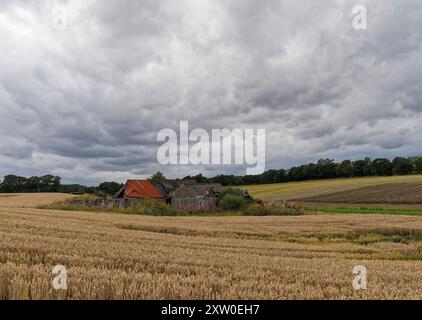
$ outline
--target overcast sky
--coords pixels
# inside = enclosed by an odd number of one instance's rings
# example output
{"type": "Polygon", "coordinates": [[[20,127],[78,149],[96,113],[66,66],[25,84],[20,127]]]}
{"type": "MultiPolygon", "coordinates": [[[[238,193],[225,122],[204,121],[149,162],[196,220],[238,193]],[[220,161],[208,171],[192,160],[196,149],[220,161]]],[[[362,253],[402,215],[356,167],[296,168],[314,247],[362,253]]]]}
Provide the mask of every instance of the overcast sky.
{"type": "Polygon", "coordinates": [[[130,177],[146,177],[159,169],[172,178],[202,172],[209,176],[219,173],[245,173],[242,168],[231,166],[159,166],[157,162],[157,132],[164,128],[177,128],[180,120],[188,120],[190,128],[266,128],[266,168],[284,168],[323,158],[336,159],[422,155],[422,1],[416,0],[293,0],[265,1],[239,0],[170,0],[166,1],[90,0],[54,1],[22,0],[0,0],[0,177],[10,173],[27,176],[51,173],[61,176],[64,182],[94,184],[106,180],[122,181],[130,177]],[[368,11],[368,30],[354,30],[353,25],[353,6],[364,3],[368,11]]]}

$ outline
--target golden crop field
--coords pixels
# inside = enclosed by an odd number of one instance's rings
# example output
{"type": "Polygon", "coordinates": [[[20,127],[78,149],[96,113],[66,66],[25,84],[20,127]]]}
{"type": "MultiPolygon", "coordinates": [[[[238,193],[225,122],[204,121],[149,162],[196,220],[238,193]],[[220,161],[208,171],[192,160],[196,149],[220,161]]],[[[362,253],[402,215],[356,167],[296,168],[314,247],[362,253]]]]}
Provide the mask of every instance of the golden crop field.
{"type": "Polygon", "coordinates": [[[11,207],[16,208],[18,207],[23,208],[27,207],[29,208],[33,208],[40,205],[45,205],[60,201],[69,200],[78,196],[68,194],[54,193],[35,193],[21,194],[17,193],[15,194],[11,193],[9,194],[0,194],[0,208],[5,207],[11,207]]]}
{"type": "Polygon", "coordinates": [[[391,183],[422,183],[422,175],[410,175],[408,176],[374,177],[319,180],[299,182],[294,182],[274,184],[245,186],[254,197],[266,200],[286,200],[313,197],[338,192],[391,183]]]}
{"type": "Polygon", "coordinates": [[[134,216],[114,213],[79,212],[34,209],[37,203],[68,198],[68,195],[34,195],[0,196],[0,237],[0,299],[370,299],[422,299],[422,218],[409,216],[317,215],[281,217],[169,217],[134,216]],[[58,264],[66,267],[68,274],[68,290],[54,290],[52,268],[58,264]],[[356,264],[367,267],[368,281],[367,290],[354,290],[352,269],[356,264]]]}

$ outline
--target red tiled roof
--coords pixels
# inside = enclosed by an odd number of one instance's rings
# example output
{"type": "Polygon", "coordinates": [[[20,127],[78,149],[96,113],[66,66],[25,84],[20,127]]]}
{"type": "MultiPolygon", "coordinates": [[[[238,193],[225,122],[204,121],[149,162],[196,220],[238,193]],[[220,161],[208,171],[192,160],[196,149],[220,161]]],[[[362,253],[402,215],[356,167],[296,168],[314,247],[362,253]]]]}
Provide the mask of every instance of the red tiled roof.
{"type": "Polygon", "coordinates": [[[144,197],[157,198],[162,198],[162,194],[154,187],[150,181],[146,180],[128,180],[124,191],[124,197],[127,198],[140,198],[144,197]]]}

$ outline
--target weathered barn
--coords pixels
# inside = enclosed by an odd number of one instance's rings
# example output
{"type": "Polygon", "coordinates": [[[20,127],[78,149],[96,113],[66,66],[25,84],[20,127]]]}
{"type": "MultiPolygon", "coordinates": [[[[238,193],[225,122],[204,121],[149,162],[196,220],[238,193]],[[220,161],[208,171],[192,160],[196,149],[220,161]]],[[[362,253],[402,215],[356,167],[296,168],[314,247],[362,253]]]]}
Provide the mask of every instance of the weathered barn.
{"type": "Polygon", "coordinates": [[[124,187],[116,194],[114,198],[133,199],[149,198],[158,199],[164,201],[171,206],[180,210],[193,211],[206,211],[215,210],[218,196],[224,187],[220,184],[202,184],[187,180],[167,180],[163,181],[143,180],[128,180],[124,187]]]}
{"type": "Polygon", "coordinates": [[[218,195],[221,190],[218,186],[207,184],[199,184],[185,185],[183,184],[171,194],[171,206],[180,210],[193,211],[208,211],[217,209],[217,203],[218,195]]]}
{"type": "Polygon", "coordinates": [[[133,199],[134,198],[144,198],[146,197],[156,199],[165,199],[164,195],[154,186],[150,180],[128,180],[125,185],[114,197],[115,198],[133,199]]]}
{"type": "MultiPolygon", "coordinates": [[[[167,204],[171,204],[171,197],[174,192],[181,186],[181,183],[177,180],[168,180],[160,181],[150,180],[150,181],[156,189],[162,195],[165,200],[167,204]]],[[[186,183],[195,183],[191,181],[190,181],[186,181],[186,183]]]]}

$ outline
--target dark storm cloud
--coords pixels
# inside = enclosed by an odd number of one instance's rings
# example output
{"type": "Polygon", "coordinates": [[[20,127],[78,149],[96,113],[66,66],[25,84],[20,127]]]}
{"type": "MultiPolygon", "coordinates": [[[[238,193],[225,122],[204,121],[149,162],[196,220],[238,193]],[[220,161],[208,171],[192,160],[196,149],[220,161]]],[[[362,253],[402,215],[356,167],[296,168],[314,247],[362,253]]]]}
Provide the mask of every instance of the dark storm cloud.
{"type": "Polygon", "coordinates": [[[227,173],[244,174],[244,168],[237,166],[160,166],[156,159],[158,131],[164,128],[178,129],[179,120],[189,120],[190,128],[265,128],[267,132],[267,168],[277,168],[315,160],[320,157],[351,158],[418,154],[422,143],[422,96],[420,92],[422,68],[422,3],[410,0],[398,1],[307,0],[221,1],[189,0],[145,1],[39,1],[1,1],[0,8],[0,134],[0,176],[11,172],[26,175],[50,173],[61,175],[67,182],[96,183],[103,180],[123,180],[130,177],[144,177],[159,169],[172,178],[202,172],[208,175],[227,173]],[[352,28],[352,9],[358,3],[368,7],[368,29],[357,31],[352,28]],[[66,10],[68,27],[62,30],[54,25],[57,6],[66,10]]]}

